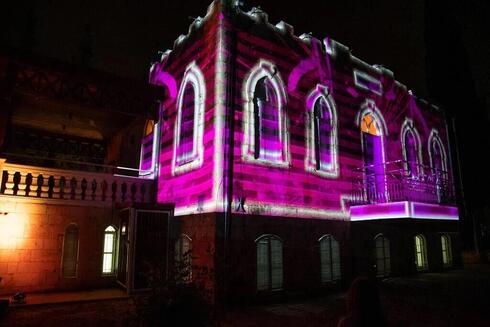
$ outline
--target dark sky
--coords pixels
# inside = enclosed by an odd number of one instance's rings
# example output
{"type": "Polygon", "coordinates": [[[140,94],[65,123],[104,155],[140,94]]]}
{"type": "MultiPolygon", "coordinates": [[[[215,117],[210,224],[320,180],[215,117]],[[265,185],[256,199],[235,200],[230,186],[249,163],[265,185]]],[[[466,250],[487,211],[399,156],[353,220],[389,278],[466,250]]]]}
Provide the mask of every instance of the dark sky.
{"type": "MultiPolygon", "coordinates": [[[[0,34],[3,44],[18,46],[31,34],[35,42],[33,52],[71,62],[78,62],[80,55],[80,45],[86,37],[85,26],[89,26],[93,44],[92,67],[120,75],[145,80],[150,62],[156,58],[157,51],[172,47],[174,39],[180,34],[185,34],[191,21],[189,17],[204,16],[210,0],[181,0],[177,1],[157,0],[71,0],[20,1],[11,1],[3,5],[0,34]]],[[[350,47],[355,55],[372,64],[382,64],[395,72],[395,77],[422,96],[426,95],[425,67],[424,20],[425,0],[400,1],[388,0],[354,0],[332,1],[304,0],[297,2],[281,2],[269,0],[245,0],[245,8],[259,6],[269,14],[269,20],[274,24],[283,20],[294,26],[297,36],[308,31],[320,38],[328,36],[350,47]]],[[[488,74],[490,51],[488,32],[483,33],[481,26],[486,23],[488,6],[483,0],[458,1],[451,5],[462,26],[462,32],[478,82],[479,93],[484,97],[488,97],[490,86],[488,74]]]]}

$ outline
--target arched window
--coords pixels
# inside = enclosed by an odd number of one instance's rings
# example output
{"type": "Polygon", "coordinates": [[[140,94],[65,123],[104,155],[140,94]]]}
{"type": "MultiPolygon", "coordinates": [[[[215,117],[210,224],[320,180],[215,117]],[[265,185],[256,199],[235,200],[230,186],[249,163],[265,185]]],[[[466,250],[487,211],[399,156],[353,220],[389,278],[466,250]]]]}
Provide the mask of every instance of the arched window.
{"type": "Polygon", "coordinates": [[[306,169],[321,176],[338,177],[337,138],[337,123],[335,103],[326,86],[317,85],[316,89],[307,97],[307,109],[308,107],[306,127],[307,125],[307,136],[306,134],[307,144],[306,169]]]}
{"type": "Polygon", "coordinates": [[[323,284],[341,280],[341,274],[340,255],[339,244],[332,235],[325,235],[319,239],[320,247],[320,258],[321,276],[321,280],[322,284],[323,284]]]}
{"type": "Polygon", "coordinates": [[[204,121],[205,87],[204,76],[194,61],[187,68],[180,87],[177,99],[177,115],[175,128],[174,143],[173,170],[174,174],[188,171],[200,167],[203,161],[203,143],[204,121]]]}
{"type": "Polygon", "coordinates": [[[280,166],[289,165],[288,144],[287,121],[285,110],[286,96],[284,86],[276,67],[267,61],[261,60],[258,65],[254,67],[246,78],[244,85],[244,130],[245,138],[242,148],[242,152],[244,159],[256,162],[280,166]]]}
{"type": "Polygon", "coordinates": [[[182,280],[184,282],[190,282],[192,279],[192,239],[188,235],[182,234],[178,239],[175,244],[175,268],[178,280],[182,280]]]}
{"type": "Polygon", "coordinates": [[[283,288],[283,254],[282,241],[277,236],[271,235],[264,235],[256,240],[257,260],[257,290],[261,291],[266,290],[275,290],[283,288]]]}
{"type": "Polygon", "coordinates": [[[62,266],[62,277],[67,278],[73,278],[77,277],[78,259],[79,237],[79,230],[76,224],[71,224],[66,227],[63,240],[62,266]]]}
{"type": "Polygon", "coordinates": [[[357,119],[358,126],[360,127],[363,152],[363,158],[365,181],[366,196],[370,202],[386,202],[385,185],[385,170],[384,137],[387,130],[386,125],[381,115],[372,100],[366,100],[362,107],[357,119]]]}
{"type": "Polygon", "coordinates": [[[116,257],[115,253],[116,245],[116,229],[112,226],[108,226],[104,231],[103,254],[102,274],[109,275],[115,274],[116,270],[116,257]]]}
{"type": "Polygon", "coordinates": [[[432,175],[436,188],[439,203],[445,201],[445,193],[448,180],[448,174],[446,157],[446,153],[443,144],[437,131],[432,129],[429,139],[429,151],[430,163],[432,175]]]}
{"type": "Polygon", "coordinates": [[[374,238],[375,244],[375,248],[376,272],[377,276],[381,277],[390,275],[391,269],[390,245],[389,238],[386,238],[383,234],[379,234],[374,238]]]}
{"type": "Polygon", "coordinates": [[[415,128],[412,120],[406,119],[402,127],[401,136],[401,140],[404,162],[405,160],[405,168],[408,176],[416,176],[422,172],[422,161],[421,146],[420,137],[417,130],[415,128]]]}
{"type": "Polygon", "coordinates": [[[446,267],[451,267],[452,265],[452,254],[451,241],[451,237],[448,235],[441,235],[441,242],[442,256],[443,266],[446,267]]]}
{"type": "Polygon", "coordinates": [[[418,271],[424,271],[428,269],[427,257],[427,253],[425,237],[420,234],[415,236],[414,241],[415,239],[415,259],[416,267],[418,271]]]}

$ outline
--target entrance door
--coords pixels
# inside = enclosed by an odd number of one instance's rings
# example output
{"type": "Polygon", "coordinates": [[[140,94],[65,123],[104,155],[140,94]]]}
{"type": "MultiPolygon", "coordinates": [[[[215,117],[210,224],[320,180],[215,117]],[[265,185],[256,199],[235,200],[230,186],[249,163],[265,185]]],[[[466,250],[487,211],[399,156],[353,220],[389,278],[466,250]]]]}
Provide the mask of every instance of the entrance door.
{"type": "Polygon", "coordinates": [[[167,259],[167,237],[169,212],[162,211],[136,210],[136,236],[134,252],[134,269],[133,288],[136,290],[146,289],[151,287],[150,282],[153,279],[162,280],[166,279],[167,259]]]}

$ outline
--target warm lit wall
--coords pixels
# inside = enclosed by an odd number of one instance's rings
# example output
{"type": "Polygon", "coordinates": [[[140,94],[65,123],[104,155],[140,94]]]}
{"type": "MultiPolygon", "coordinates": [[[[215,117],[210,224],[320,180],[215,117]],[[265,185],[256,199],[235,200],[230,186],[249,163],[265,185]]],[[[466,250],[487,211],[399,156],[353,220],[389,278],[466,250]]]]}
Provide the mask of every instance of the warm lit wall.
{"type": "Polygon", "coordinates": [[[103,230],[110,224],[117,225],[111,207],[93,207],[85,205],[78,205],[73,201],[65,200],[61,201],[14,198],[7,196],[0,196],[0,260],[0,293],[10,293],[18,291],[37,291],[63,289],[92,288],[108,286],[114,283],[114,277],[102,277],[101,271],[102,263],[103,230]],[[61,260],[65,228],[72,223],[76,224],[79,229],[79,245],[78,272],[76,278],[62,278],[61,273],[61,260]]]}

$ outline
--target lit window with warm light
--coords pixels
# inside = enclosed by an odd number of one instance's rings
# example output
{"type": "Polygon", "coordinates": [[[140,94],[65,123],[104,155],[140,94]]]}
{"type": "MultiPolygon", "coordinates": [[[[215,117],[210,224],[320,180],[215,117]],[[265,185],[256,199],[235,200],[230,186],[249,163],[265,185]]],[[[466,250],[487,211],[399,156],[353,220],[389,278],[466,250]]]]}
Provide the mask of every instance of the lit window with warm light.
{"type": "Polygon", "coordinates": [[[115,273],[115,259],[116,237],[116,230],[113,226],[109,226],[105,229],[104,233],[103,256],[102,273],[105,275],[111,275],[115,273]]]}
{"type": "Polygon", "coordinates": [[[415,259],[416,267],[418,271],[424,271],[428,269],[427,256],[426,241],[424,236],[422,235],[416,235],[414,239],[415,241],[415,259]]]}

